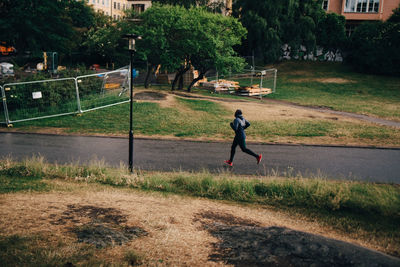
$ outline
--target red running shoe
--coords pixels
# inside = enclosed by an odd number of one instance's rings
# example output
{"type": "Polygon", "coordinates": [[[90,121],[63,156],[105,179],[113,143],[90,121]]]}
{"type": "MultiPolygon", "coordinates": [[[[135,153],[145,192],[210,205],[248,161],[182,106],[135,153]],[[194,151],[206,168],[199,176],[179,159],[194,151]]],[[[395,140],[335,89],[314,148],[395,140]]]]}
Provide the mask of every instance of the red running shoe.
{"type": "Polygon", "coordinates": [[[232,162],[229,160],[225,160],[224,162],[230,166],[233,166],[232,162]]]}
{"type": "Polygon", "coordinates": [[[260,154],[257,158],[257,164],[259,164],[261,162],[262,158],[262,154],[260,154]]]}

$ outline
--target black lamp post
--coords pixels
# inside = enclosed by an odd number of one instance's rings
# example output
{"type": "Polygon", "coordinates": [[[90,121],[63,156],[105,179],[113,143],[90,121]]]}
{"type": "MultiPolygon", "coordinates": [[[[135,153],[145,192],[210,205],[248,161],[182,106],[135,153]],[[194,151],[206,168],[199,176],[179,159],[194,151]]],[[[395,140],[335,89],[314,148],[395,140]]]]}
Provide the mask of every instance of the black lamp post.
{"type": "Polygon", "coordinates": [[[128,39],[130,55],[130,121],[129,142],[129,168],[130,172],[133,172],[133,150],[134,146],[133,125],[133,113],[132,115],[133,109],[133,55],[136,50],[135,49],[135,42],[137,39],[141,39],[141,36],[134,34],[126,34],[124,37],[128,39]]]}

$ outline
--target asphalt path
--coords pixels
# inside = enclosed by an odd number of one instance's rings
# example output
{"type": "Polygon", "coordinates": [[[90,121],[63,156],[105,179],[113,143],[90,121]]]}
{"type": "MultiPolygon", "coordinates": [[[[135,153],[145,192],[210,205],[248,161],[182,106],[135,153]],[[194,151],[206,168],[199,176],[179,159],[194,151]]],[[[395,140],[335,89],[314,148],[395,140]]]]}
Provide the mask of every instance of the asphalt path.
{"type": "MultiPolygon", "coordinates": [[[[135,169],[171,171],[176,170],[195,171],[208,170],[212,172],[232,172],[236,174],[269,175],[277,174],[289,177],[299,175],[306,177],[321,177],[331,179],[348,179],[400,184],[400,149],[365,148],[288,145],[269,145],[248,143],[248,147],[257,153],[263,153],[263,160],[258,166],[255,159],[237,149],[233,167],[224,166],[224,160],[229,158],[231,143],[201,142],[162,140],[134,139],[134,165],[135,169]]],[[[72,162],[85,164],[95,159],[102,159],[111,166],[119,166],[122,161],[127,165],[128,157],[128,138],[122,138],[51,135],[8,133],[0,133],[0,157],[10,156],[16,159],[21,159],[40,154],[49,162],[62,164],[72,162]]]]}

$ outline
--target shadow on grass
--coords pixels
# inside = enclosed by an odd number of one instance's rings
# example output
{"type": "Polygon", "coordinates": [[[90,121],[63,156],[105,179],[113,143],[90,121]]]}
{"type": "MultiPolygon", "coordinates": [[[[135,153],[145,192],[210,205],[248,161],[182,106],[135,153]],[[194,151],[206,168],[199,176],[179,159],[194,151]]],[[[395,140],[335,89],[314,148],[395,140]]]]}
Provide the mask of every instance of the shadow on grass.
{"type": "Polygon", "coordinates": [[[220,241],[214,244],[215,249],[215,253],[209,256],[212,261],[222,261],[235,266],[399,266],[400,259],[396,258],[352,244],[308,233],[297,231],[283,227],[262,227],[256,222],[241,219],[229,214],[217,214],[206,211],[196,215],[194,220],[200,222],[203,228],[207,230],[220,241]]]}

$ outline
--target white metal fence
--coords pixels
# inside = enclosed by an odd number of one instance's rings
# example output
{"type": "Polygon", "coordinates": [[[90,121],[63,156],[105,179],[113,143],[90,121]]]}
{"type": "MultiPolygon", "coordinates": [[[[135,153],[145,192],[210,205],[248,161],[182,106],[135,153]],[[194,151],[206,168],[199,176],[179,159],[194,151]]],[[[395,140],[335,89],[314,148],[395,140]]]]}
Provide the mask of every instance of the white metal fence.
{"type": "Polygon", "coordinates": [[[235,82],[239,88],[232,87],[227,90],[221,92],[234,93],[240,95],[256,95],[261,97],[270,93],[275,93],[276,91],[277,69],[247,69],[239,73],[229,73],[225,75],[221,75],[216,72],[209,75],[207,75],[207,80],[212,82],[225,81],[229,84],[231,82],[235,82]]]}
{"type": "Polygon", "coordinates": [[[4,123],[8,125],[18,122],[40,119],[79,113],[129,102],[129,68],[123,68],[114,71],[81,76],[74,78],[66,78],[47,80],[10,83],[4,84],[0,86],[2,98],[0,110],[0,123],[4,123]]]}

